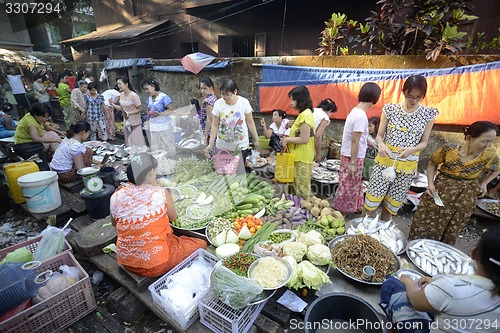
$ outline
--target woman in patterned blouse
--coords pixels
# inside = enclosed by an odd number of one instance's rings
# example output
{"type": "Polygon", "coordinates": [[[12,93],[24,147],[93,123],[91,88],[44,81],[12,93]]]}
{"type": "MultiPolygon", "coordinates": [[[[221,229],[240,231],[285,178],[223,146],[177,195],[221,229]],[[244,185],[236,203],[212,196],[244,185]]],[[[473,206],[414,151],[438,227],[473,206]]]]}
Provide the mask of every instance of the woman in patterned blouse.
{"type": "Polygon", "coordinates": [[[483,196],[487,193],[487,184],[500,173],[499,158],[493,149],[489,149],[496,138],[498,127],[493,123],[486,121],[477,121],[465,129],[465,141],[463,145],[453,144],[446,144],[434,153],[430,158],[427,170],[428,185],[427,192],[423,195],[412,223],[409,238],[413,239],[424,238],[437,240],[453,245],[461,231],[467,224],[475,208],[478,195],[483,196]],[[433,198],[437,193],[443,202],[444,206],[438,206],[433,198]],[[438,165],[442,165],[435,180],[434,179],[438,165]],[[479,178],[485,174],[485,178],[479,178]]]}
{"type": "Polygon", "coordinates": [[[424,106],[420,103],[427,93],[427,81],[422,75],[412,75],[404,82],[402,91],[405,97],[402,103],[384,105],[379,128],[376,139],[379,151],[375,161],[365,199],[364,210],[369,214],[377,209],[383,201],[381,220],[388,221],[392,215],[396,215],[403,202],[410,187],[412,178],[417,169],[420,151],[425,150],[435,119],[439,113],[437,109],[424,106]],[[382,171],[394,165],[396,176],[395,180],[389,180],[384,177],[382,171]]]}

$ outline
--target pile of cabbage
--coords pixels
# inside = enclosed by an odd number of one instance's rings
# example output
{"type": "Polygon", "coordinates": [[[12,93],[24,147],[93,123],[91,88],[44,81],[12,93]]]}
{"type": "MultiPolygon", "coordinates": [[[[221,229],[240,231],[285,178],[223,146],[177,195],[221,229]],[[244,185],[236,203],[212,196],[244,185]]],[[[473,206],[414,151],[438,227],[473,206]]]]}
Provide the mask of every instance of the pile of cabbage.
{"type": "Polygon", "coordinates": [[[329,276],[316,266],[333,265],[331,253],[329,247],[323,244],[324,240],[323,236],[314,229],[306,233],[298,233],[296,241],[285,244],[281,249],[284,255],[284,259],[288,261],[292,267],[293,274],[286,287],[297,290],[305,286],[318,291],[324,283],[331,283],[329,276]]]}

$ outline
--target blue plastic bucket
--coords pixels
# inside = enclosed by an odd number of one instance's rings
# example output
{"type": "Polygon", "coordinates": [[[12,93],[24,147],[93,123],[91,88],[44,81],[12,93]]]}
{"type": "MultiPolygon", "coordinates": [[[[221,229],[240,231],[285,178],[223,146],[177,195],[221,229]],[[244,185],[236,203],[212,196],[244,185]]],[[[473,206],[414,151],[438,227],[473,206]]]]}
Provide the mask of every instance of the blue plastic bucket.
{"type": "Polygon", "coordinates": [[[26,200],[28,210],[33,213],[43,213],[51,211],[57,208],[62,204],[61,199],[58,182],[58,176],[56,172],[52,171],[42,171],[25,175],[18,178],[18,184],[21,189],[23,196],[26,200]]]}

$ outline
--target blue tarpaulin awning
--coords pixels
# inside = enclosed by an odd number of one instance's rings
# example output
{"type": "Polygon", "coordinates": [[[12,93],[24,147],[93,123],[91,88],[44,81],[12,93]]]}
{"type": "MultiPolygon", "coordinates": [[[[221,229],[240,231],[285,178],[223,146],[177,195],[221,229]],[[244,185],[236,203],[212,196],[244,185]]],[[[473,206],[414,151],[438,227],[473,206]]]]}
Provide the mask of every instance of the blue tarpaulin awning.
{"type": "Polygon", "coordinates": [[[137,66],[140,67],[152,66],[155,64],[148,58],[140,58],[136,59],[109,59],[105,61],[105,70],[109,70],[127,68],[133,67],[135,61],[137,60],[137,66]]]}

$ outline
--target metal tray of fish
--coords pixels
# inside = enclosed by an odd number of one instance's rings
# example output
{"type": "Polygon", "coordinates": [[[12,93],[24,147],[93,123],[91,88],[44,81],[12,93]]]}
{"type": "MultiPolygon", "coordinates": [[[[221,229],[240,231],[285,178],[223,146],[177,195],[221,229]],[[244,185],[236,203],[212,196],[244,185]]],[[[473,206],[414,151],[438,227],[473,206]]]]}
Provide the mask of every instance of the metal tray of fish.
{"type": "Polygon", "coordinates": [[[477,200],[477,206],[484,211],[485,211],[490,214],[499,218],[500,218],[500,200],[490,199],[481,199],[477,200]]]}
{"type": "Polygon", "coordinates": [[[339,182],[339,173],[338,171],[334,171],[321,167],[317,167],[312,170],[312,179],[313,179],[319,182],[331,184],[335,184],[339,182]]]}
{"type": "Polygon", "coordinates": [[[442,242],[428,239],[417,239],[409,242],[406,249],[407,256],[419,269],[428,275],[433,276],[439,274],[456,274],[469,275],[475,273],[475,266],[473,260],[466,254],[452,246],[442,242]]]}
{"type": "Polygon", "coordinates": [[[331,159],[323,161],[320,164],[321,166],[330,170],[337,171],[341,170],[340,169],[340,160],[336,159],[331,159]]]}
{"type": "Polygon", "coordinates": [[[348,235],[361,234],[369,234],[391,249],[391,251],[398,255],[402,254],[406,251],[407,241],[406,237],[400,229],[396,227],[394,221],[390,221],[386,222],[379,220],[378,216],[374,218],[356,218],[346,222],[346,232],[348,235]]]}

